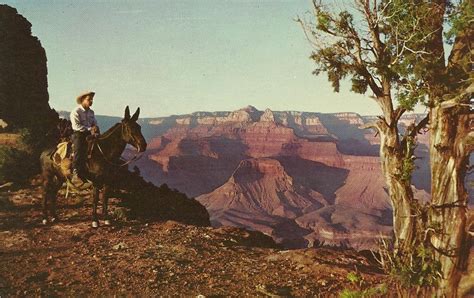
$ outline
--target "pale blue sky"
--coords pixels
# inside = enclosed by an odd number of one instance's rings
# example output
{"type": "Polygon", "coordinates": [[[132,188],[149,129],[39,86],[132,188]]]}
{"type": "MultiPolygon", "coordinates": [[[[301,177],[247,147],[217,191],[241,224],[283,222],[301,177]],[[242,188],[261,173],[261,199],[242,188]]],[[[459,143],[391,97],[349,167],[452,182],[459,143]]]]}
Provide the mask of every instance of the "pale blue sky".
{"type": "Polygon", "coordinates": [[[317,77],[312,75],[313,63],[308,57],[311,51],[298,24],[292,20],[298,15],[302,15],[311,8],[309,0],[188,0],[128,1],[19,1],[7,0],[6,4],[13,6],[33,24],[33,35],[38,36],[47,54],[48,60],[50,105],[58,110],[70,110],[75,104],[74,98],[83,90],[90,89],[97,92],[94,107],[97,114],[121,116],[125,105],[142,108],[142,116],[163,116],[201,111],[233,110],[249,105],[255,105],[258,109],[295,110],[322,112],[354,111],[363,114],[380,114],[374,101],[366,97],[349,92],[347,85],[339,94],[333,93],[325,75],[317,77]]]}

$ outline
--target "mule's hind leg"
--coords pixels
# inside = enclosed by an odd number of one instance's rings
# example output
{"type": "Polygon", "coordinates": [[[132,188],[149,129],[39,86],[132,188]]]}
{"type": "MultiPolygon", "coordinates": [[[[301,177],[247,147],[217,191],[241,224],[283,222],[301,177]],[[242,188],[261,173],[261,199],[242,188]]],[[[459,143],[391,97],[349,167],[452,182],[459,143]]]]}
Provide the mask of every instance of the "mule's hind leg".
{"type": "Polygon", "coordinates": [[[108,193],[108,186],[106,185],[104,185],[101,196],[102,198],[102,213],[104,220],[104,224],[107,225],[111,225],[111,220],[108,214],[108,198],[109,200],[108,193]]]}
{"type": "Polygon", "coordinates": [[[60,187],[58,184],[57,179],[53,176],[47,176],[43,184],[43,202],[42,206],[43,212],[43,218],[42,223],[47,225],[48,221],[48,215],[52,216],[52,221],[57,220],[56,209],[56,196],[58,191],[60,187]]]}
{"type": "Polygon", "coordinates": [[[62,183],[56,178],[55,178],[51,187],[51,193],[50,202],[51,202],[50,206],[50,210],[51,222],[55,222],[59,220],[59,218],[57,215],[57,200],[58,192],[61,187],[62,183]]]}
{"type": "Polygon", "coordinates": [[[93,201],[92,220],[92,227],[94,228],[98,228],[99,224],[97,212],[97,207],[99,199],[99,189],[98,187],[94,185],[93,188],[93,201]]]}

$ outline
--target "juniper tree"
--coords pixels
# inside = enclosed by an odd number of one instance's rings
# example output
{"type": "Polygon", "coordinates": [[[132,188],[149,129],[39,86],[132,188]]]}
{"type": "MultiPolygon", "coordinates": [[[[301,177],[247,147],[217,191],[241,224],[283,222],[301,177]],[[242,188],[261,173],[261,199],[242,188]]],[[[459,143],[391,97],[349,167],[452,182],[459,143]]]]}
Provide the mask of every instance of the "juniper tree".
{"type": "Polygon", "coordinates": [[[365,125],[366,128],[374,128],[380,136],[380,155],[382,167],[393,209],[394,239],[396,251],[412,247],[417,238],[418,225],[417,218],[413,216],[421,209],[418,202],[414,198],[411,186],[411,174],[413,170],[415,142],[415,137],[418,131],[425,126],[428,121],[427,117],[409,127],[402,136],[397,123],[405,112],[414,108],[416,101],[406,100],[396,100],[394,90],[396,83],[400,76],[393,67],[397,62],[396,51],[397,45],[391,43],[388,33],[388,27],[381,8],[376,1],[354,0],[352,7],[335,10],[329,5],[313,0],[314,20],[298,19],[303,28],[307,38],[314,50],[311,57],[317,65],[314,74],[326,73],[333,87],[335,92],[339,92],[341,80],[349,79],[351,83],[351,91],[362,94],[370,93],[380,108],[381,114],[376,121],[365,125]]]}
{"type": "Polygon", "coordinates": [[[466,224],[467,198],[464,182],[470,154],[473,148],[472,115],[469,104],[472,89],[471,56],[473,37],[472,1],[453,2],[445,0],[428,1],[416,0],[353,0],[353,7],[340,9],[337,13],[331,6],[313,0],[315,20],[309,22],[299,19],[310,42],[315,49],[311,57],[316,63],[315,75],[325,71],[335,91],[339,91],[340,81],[348,77],[352,83],[352,91],[363,94],[370,91],[381,109],[382,115],[377,122],[366,125],[376,128],[381,137],[380,156],[393,208],[395,249],[406,256],[418,246],[424,252],[434,253],[435,258],[442,268],[440,294],[456,295],[457,286],[468,255],[468,236],[466,224]],[[416,133],[430,121],[430,154],[432,189],[432,200],[428,206],[422,206],[413,196],[410,186],[414,145],[416,133]],[[400,117],[407,111],[412,110],[418,102],[429,106],[429,115],[418,123],[413,123],[401,137],[397,127],[400,117]],[[449,59],[445,59],[445,42],[453,44],[449,59]]]}
{"type": "Polygon", "coordinates": [[[436,253],[436,259],[441,262],[443,277],[439,293],[455,296],[462,271],[466,268],[469,254],[469,237],[467,224],[468,204],[468,197],[464,182],[469,165],[469,156],[474,147],[474,133],[472,129],[473,113],[469,102],[473,92],[472,54],[474,42],[474,4],[472,0],[462,1],[435,0],[431,1],[407,0],[391,0],[384,2],[386,9],[385,13],[390,27],[392,43],[404,45],[397,52],[398,61],[397,66],[400,77],[398,87],[404,99],[410,101],[424,100],[429,108],[430,137],[431,191],[432,198],[430,205],[427,209],[428,223],[426,228],[428,243],[436,253]]]}

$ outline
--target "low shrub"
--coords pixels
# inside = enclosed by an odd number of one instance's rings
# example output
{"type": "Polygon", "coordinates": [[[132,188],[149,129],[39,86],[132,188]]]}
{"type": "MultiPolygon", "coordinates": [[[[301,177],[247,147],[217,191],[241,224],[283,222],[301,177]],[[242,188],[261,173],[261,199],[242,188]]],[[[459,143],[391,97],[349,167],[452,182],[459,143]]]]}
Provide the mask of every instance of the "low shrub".
{"type": "Polygon", "coordinates": [[[0,146],[0,184],[8,182],[12,182],[17,185],[24,185],[28,180],[31,177],[38,172],[39,169],[38,162],[31,153],[25,150],[15,148],[7,146],[0,146]]]}

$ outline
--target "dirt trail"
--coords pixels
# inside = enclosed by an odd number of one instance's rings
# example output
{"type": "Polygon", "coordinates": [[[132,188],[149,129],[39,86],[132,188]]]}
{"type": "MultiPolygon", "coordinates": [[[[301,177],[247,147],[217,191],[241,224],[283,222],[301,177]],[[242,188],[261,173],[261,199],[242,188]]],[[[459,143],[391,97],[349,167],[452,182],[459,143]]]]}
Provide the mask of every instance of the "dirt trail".
{"type": "MultiPolygon", "coordinates": [[[[254,296],[308,296],[336,294],[345,288],[355,289],[346,276],[350,272],[356,272],[362,276],[365,288],[387,283],[387,277],[379,272],[366,258],[352,251],[336,251],[328,249],[279,250],[270,238],[260,233],[234,228],[195,227],[171,221],[148,223],[136,221],[130,222],[116,222],[110,227],[101,226],[98,230],[90,228],[90,201],[74,197],[67,200],[59,200],[59,215],[62,221],[49,226],[41,226],[41,205],[39,188],[34,188],[11,192],[0,190],[0,296],[63,295],[88,295],[97,296],[123,294],[145,296],[157,295],[254,296]]],[[[112,210],[116,208],[117,200],[111,199],[112,210]]]]}

